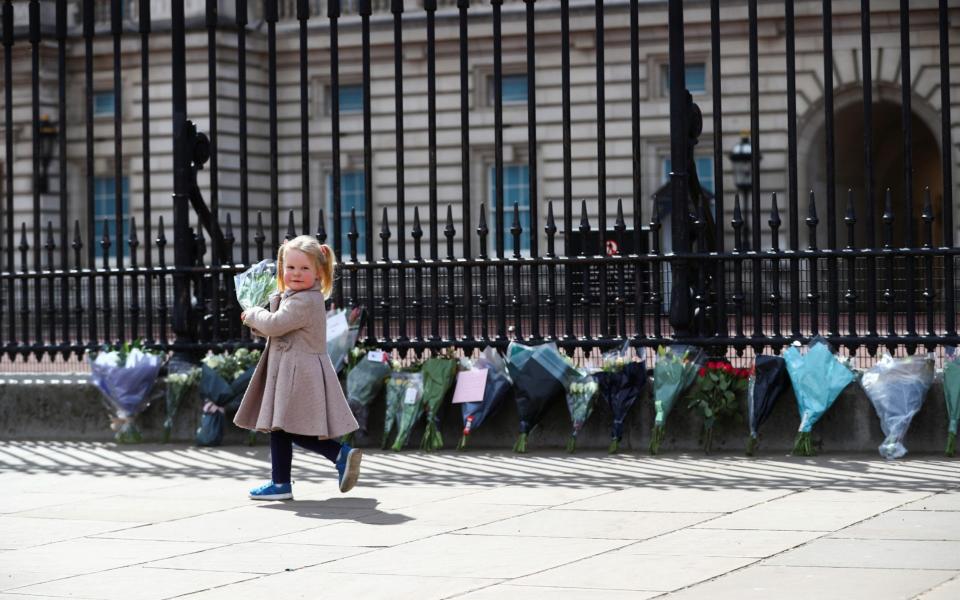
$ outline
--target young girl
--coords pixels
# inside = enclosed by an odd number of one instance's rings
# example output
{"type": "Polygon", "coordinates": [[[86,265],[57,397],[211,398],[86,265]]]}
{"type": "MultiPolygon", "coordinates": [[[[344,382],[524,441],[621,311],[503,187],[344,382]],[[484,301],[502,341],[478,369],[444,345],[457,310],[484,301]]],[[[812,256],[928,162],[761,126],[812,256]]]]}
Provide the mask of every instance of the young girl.
{"type": "Polygon", "coordinates": [[[279,250],[277,265],[278,293],[270,297],[270,311],[258,307],[245,311],[240,319],[257,334],[267,338],[267,343],[234,420],[239,427],[270,433],[272,472],[272,481],[250,491],[250,498],[256,500],[284,500],[293,498],[291,480],[292,444],[320,453],[337,466],[340,492],[350,491],[357,481],[361,459],[361,451],[334,440],[359,428],[349,408],[327,350],[325,300],[332,290],[335,259],[330,246],[320,244],[313,236],[303,235],[284,243],[279,250]]]}

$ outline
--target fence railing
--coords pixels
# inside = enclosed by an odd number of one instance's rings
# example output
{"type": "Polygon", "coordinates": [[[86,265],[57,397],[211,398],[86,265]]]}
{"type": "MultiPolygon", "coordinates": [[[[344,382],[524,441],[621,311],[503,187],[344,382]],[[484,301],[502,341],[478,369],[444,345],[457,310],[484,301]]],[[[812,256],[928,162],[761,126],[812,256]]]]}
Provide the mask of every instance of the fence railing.
{"type": "Polygon", "coordinates": [[[761,18],[754,0],[729,8],[743,13],[745,56],[726,47],[717,0],[693,28],[681,3],[530,1],[506,18],[500,3],[424,2],[416,9],[387,2],[393,20],[370,21],[377,3],[358,1],[359,24],[342,37],[338,24],[347,3],[265,1],[265,27],[250,28],[248,2],[236,0],[228,24],[218,12],[222,2],[208,2],[204,27],[187,31],[183,3],[170,3],[169,30],[154,34],[149,10],[137,12],[137,33],[117,25],[124,13],[92,0],[78,2],[81,28],[68,30],[70,2],[56,2],[56,27],[41,28],[41,2],[31,1],[25,16],[3,1],[2,272],[0,276],[0,346],[9,355],[75,354],[102,343],[136,339],[164,348],[194,350],[253,343],[239,323],[231,276],[300,232],[333,242],[342,263],[332,302],[365,307],[365,341],[402,350],[552,340],[567,348],[600,348],[623,342],[650,347],[680,338],[721,351],[775,348],[820,334],[851,350],[958,344],[952,128],[949,21],[960,16],[946,1],[921,9],[862,6],[855,103],[837,78],[831,3],[784,2],[780,14],[767,2],[761,18]],[[922,102],[935,109],[940,169],[915,166],[916,88],[937,74],[922,102]],[[798,93],[796,41],[799,36],[820,43],[820,102],[798,93]],[[880,162],[873,112],[899,101],[899,151],[880,162]],[[897,75],[874,65],[872,19],[900,33],[897,75]],[[862,119],[862,157],[839,156],[838,114],[854,105],[862,119]],[[782,22],[783,64],[760,66],[760,22],[782,22]],[[802,194],[800,161],[822,162],[820,190],[802,194]],[[922,56],[936,65],[911,65],[912,15],[924,32],[922,56]],[[647,106],[660,111],[670,139],[646,136],[647,106]],[[728,156],[725,147],[748,122],[748,155],[728,156]],[[654,198],[649,194],[650,164],[668,174],[654,198]],[[299,29],[277,30],[277,22],[306,7],[299,29]],[[852,161],[859,165],[857,189],[841,194],[852,161]],[[899,93],[874,100],[873,94],[899,76],[899,93]],[[895,189],[880,189],[893,163],[899,170],[895,189]],[[696,38],[693,68],[684,55],[686,34],[696,38]],[[728,80],[745,89],[735,103],[723,92],[728,80]],[[343,188],[345,164],[360,177],[350,191],[343,188]],[[507,184],[504,168],[518,164],[523,178],[507,184]],[[439,33],[435,12],[456,4],[439,33]],[[820,119],[820,138],[797,130],[820,119]],[[318,153],[329,167],[325,181],[313,163],[318,153]],[[156,63],[169,83],[150,84],[156,63]],[[198,134],[190,115],[206,123],[198,134]],[[668,39],[652,37],[667,24],[668,39]]]}

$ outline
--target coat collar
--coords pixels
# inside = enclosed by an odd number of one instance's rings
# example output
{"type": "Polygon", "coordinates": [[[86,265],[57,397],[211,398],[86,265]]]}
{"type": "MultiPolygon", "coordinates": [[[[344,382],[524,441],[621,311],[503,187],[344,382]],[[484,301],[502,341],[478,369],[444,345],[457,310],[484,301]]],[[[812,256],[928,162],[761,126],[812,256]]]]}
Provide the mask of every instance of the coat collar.
{"type": "MultiPolygon", "coordinates": [[[[300,290],[300,292],[322,292],[321,285],[318,279],[311,288],[304,290],[300,290]]],[[[287,289],[282,294],[280,298],[285,299],[294,294],[299,292],[291,289],[287,289]]]]}

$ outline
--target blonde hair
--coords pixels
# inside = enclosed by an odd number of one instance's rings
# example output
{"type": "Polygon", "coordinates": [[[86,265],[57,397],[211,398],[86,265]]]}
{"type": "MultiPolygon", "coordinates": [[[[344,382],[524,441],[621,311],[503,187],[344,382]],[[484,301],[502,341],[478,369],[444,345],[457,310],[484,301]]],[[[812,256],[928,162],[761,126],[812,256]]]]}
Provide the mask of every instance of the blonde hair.
{"type": "Polygon", "coordinates": [[[336,263],[336,259],[332,248],[328,245],[319,243],[316,238],[311,235],[301,235],[281,245],[278,252],[277,267],[277,288],[282,293],[286,288],[283,278],[286,251],[291,249],[300,251],[312,259],[321,288],[322,293],[328,298],[332,293],[336,263]]]}

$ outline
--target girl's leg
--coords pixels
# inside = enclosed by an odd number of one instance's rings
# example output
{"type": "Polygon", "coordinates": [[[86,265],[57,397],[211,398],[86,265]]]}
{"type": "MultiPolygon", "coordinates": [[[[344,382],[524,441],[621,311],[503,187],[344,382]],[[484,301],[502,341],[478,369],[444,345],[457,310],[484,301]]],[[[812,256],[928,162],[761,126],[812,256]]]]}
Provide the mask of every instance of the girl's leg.
{"type": "Polygon", "coordinates": [[[321,440],[314,436],[284,433],[289,437],[292,442],[305,449],[318,453],[322,455],[335,464],[338,457],[342,446],[339,442],[329,439],[321,440]]]}
{"type": "Polygon", "coordinates": [[[292,449],[293,440],[291,434],[283,431],[272,431],[270,435],[271,458],[272,468],[272,479],[274,483],[281,484],[286,484],[291,482],[292,449]]]}

